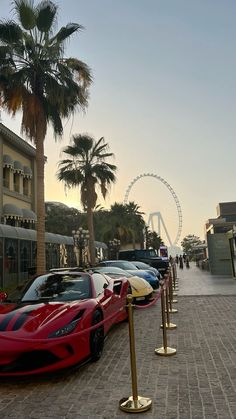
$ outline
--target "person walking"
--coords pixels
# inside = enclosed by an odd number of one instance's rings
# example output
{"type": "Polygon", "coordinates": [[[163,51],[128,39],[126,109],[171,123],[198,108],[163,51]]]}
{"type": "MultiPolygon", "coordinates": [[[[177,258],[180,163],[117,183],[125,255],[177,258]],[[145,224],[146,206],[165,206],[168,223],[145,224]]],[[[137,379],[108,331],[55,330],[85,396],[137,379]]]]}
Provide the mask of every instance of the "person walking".
{"type": "Polygon", "coordinates": [[[183,269],[183,258],[181,254],[179,257],[179,265],[180,269],[183,269]]]}
{"type": "Polygon", "coordinates": [[[186,256],[185,265],[186,263],[186,268],[190,268],[189,262],[189,258],[190,257],[186,256]]]}

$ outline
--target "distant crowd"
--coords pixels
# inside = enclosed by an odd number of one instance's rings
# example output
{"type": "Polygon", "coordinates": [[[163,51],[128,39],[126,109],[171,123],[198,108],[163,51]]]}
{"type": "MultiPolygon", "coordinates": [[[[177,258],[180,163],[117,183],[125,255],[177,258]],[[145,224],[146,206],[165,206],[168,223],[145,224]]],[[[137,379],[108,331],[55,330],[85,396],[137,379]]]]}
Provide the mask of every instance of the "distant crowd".
{"type": "Polygon", "coordinates": [[[183,269],[185,264],[186,269],[190,267],[189,262],[189,258],[187,254],[186,256],[185,252],[183,255],[179,255],[177,254],[174,259],[175,263],[179,266],[180,269],[183,269]]]}

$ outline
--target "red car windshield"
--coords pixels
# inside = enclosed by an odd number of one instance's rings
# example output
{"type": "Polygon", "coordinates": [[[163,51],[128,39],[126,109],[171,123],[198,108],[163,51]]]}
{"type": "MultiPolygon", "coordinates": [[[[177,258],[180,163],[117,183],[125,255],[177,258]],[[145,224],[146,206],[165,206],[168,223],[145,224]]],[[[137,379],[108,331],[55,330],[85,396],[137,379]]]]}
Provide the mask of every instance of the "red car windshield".
{"type": "Polygon", "coordinates": [[[49,274],[40,276],[35,279],[26,289],[22,297],[21,296],[21,301],[36,301],[40,300],[59,301],[70,301],[91,298],[91,283],[90,276],[86,274],[81,275],[77,273],[76,274],[68,273],[62,274],[49,274]]]}

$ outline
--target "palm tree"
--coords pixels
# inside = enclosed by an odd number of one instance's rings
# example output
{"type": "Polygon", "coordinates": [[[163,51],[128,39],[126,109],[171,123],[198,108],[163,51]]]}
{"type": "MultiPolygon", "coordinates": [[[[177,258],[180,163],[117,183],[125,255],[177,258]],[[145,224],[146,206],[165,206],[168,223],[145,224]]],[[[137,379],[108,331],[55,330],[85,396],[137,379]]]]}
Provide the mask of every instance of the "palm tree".
{"type": "Polygon", "coordinates": [[[136,241],[140,243],[142,247],[144,243],[144,238],[143,231],[145,227],[145,222],[143,218],[144,212],[140,212],[140,207],[134,202],[132,201],[127,204],[126,203],[126,208],[129,220],[129,223],[131,231],[133,247],[135,248],[135,245],[136,241]]]}
{"type": "Polygon", "coordinates": [[[72,138],[72,144],[63,149],[63,151],[67,156],[67,158],[59,162],[59,169],[57,173],[57,178],[65,183],[66,186],[71,187],[80,187],[80,193],[82,205],[87,213],[89,236],[89,247],[91,264],[95,264],[94,228],[93,219],[93,211],[96,206],[97,200],[97,195],[96,190],[98,186],[105,200],[108,191],[108,187],[116,180],[115,173],[117,169],[115,165],[109,164],[106,160],[114,155],[112,153],[108,152],[109,148],[103,137],[97,141],[86,133],[82,135],[74,135],[72,138]]]}
{"type": "Polygon", "coordinates": [[[148,248],[150,247],[158,251],[160,247],[160,245],[163,245],[164,243],[160,236],[157,232],[153,231],[150,231],[149,227],[146,227],[146,248],[148,248]]]}
{"type": "Polygon", "coordinates": [[[44,195],[44,141],[49,123],[53,126],[54,136],[61,136],[63,132],[62,119],[67,118],[78,108],[86,109],[88,97],[88,88],[91,82],[90,70],[86,64],[75,58],[64,58],[64,51],[65,44],[71,35],[83,28],[78,23],[71,23],[61,28],[57,33],[53,33],[57,17],[58,6],[48,0],[43,0],[35,7],[33,0],[14,0],[13,2],[18,22],[10,20],[0,22],[0,106],[14,116],[17,111],[22,111],[22,118],[21,129],[34,143],[36,147],[37,186],[37,273],[45,272],[45,218],[44,195]]]}

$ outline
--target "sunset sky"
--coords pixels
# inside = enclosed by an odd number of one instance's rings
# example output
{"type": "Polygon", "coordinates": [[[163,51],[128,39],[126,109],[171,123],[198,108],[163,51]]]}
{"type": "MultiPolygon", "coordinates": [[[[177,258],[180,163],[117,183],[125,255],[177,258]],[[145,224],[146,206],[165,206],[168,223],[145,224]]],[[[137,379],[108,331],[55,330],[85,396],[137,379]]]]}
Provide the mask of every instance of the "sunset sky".
{"type": "MultiPolygon", "coordinates": [[[[74,21],[86,28],[72,38],[66,49],[66,55],[80,58],[90,66],[94,80],[90,93],[89,106],[85,114],[79,113],[64,123],[64,138],[55,144],[52,131],[48,131],[45,147],[47,159],[45,184],[46,188],[46,200],[62,202],[81,209],[78,190],[65,192],[63,184],[58,184],[56,180],[57,163],[62,157],[61,149],[69,143],[71,135],[79,133],[89,133],[97,139],[104,136],[115,156],[114,163],[118,166],[117,181],[105,202],[99,198],[100,205],[108,208],[115,202],[123,202],[126,189],[135,176],[148,173],[160,176],[172,187],[181,205],[183,220],[182,238],[189,234],[195,234],[204,239],[204,224],[207,219],[216,217],[217,202],[235,201],[236,111],[236,0],[57,0],[59,11],[58,27],[74,21]]],[[[150,213],[160,212],[173,242],[178,228],[178,220],[175,200],[166,186],[154,177],[144,177],[134,184],[128,199],[136,202],[146,214],[146,221],[150,213]]],[[[2,113],[2,123],[20,135],[21,115],[13,119],[2,113]]],[[[0,14],[2,18],[13,17],[11,0],[0,0],[0,14]]]]}

